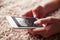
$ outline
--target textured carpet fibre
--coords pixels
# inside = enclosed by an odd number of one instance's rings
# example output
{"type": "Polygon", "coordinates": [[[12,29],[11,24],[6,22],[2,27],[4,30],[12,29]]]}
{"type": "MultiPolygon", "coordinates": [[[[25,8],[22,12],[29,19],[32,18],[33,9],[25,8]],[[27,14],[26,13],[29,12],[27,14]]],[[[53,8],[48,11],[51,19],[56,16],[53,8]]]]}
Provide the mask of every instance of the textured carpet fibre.
{"type": "MultiPolygon", "coordinates": [[[[47,38],[42,37],[38,35],[32,35],[28,33],[27,29],[16,29],[11,27],[11,24],[10,26],[8,22],[5,17],[6,16],[8,15],[13,16],[20,16],[21,13],[23,13],[28,10],[32,8],[37,5],[40,5],[38,4],[42,1],[40,0],[0,0],[0,40],[59,40],[60,36],[60,34],[57,34],[47,38]]],[[[56,14],[52,14],[56,17],[60,17],[60,10],[55,11],[57,12],[53,12],[56,14]]]]}

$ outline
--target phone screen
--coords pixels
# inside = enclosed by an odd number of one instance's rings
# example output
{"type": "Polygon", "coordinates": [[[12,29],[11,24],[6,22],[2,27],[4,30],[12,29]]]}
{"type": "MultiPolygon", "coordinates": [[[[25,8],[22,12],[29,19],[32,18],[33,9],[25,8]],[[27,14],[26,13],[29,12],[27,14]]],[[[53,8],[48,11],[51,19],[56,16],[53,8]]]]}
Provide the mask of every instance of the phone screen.
{"type": "Polygon", "coordinates": [[[16,24],[18,28],[37,28],[37,27],[42,27],[42,25],[36,25],[34,23],[37,20],[36,18],[32,18],[32,17],[13,17],[13,16],[11,16],[8,19],[10,18],[11,21],[14,21],[14,23],[12,24],[12,22],[9,22],[11,25],[14,25],[14,27],[17,27],[15,26],[16,24]],[[12,19],[12,20],[11,19],[12,19]],[[15,25],[14,25],[15,24],[15,25]]]}

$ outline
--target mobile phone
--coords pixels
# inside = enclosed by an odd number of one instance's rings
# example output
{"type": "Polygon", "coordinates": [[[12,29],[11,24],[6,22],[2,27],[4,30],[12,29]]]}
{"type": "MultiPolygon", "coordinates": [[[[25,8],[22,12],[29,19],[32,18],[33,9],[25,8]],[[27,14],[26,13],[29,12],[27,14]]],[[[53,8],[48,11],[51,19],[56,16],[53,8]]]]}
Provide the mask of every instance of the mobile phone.
{"type": "Polygon", "coordinates": [[[12,27],[17,28],[35,28],[42,27],[42,25],[35,25],[34,22],[38,19],[31,17],[18,17],[10,16],[6,16],[6,18],[12,27]]]}

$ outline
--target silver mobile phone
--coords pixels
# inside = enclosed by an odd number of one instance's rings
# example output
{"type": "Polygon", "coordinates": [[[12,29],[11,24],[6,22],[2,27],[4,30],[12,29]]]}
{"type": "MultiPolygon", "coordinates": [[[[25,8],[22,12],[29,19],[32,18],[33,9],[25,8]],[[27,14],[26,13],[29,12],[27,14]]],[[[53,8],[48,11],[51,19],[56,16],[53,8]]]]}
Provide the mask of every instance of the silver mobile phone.
{"type": "Polygon", "coordinates": [[[12,27],[17,28],[35,28],[42,27],[42,25],[36,25],[35,26],[34,21],[38,20],[36,18],[28,17],[17,17],[11,16],[7,16],[6,18],[12,27]]]}

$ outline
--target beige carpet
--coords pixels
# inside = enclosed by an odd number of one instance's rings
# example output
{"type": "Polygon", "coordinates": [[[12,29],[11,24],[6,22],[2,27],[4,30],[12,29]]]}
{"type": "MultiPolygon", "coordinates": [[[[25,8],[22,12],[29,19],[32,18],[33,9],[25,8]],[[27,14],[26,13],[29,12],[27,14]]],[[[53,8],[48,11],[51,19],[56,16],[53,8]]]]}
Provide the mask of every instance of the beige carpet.
{"type": "MultiPolygon", "coordinates": [[[[46,38],[41,37],[37,35],[32,35],[27,32],[27,29],[15,29],[11,27],[5,17],[6,16],[8,15],[13,16],[20,16],[21,13],[23,13],[28,10],[32,8],[37,5],[40,5],[38,4],[42,1],[40,0],[0,0],[0,40],[59,40],[60,36],[60,34],[54,35],[50,37],[46,38]]],[[[60,10],[59,10],[55,12],[57,14],[54,14],[54,16],[59,17],[60,17],[60,10]],[[57,15],[58,15],[59,16],[57,16],[57,15]]]]}

